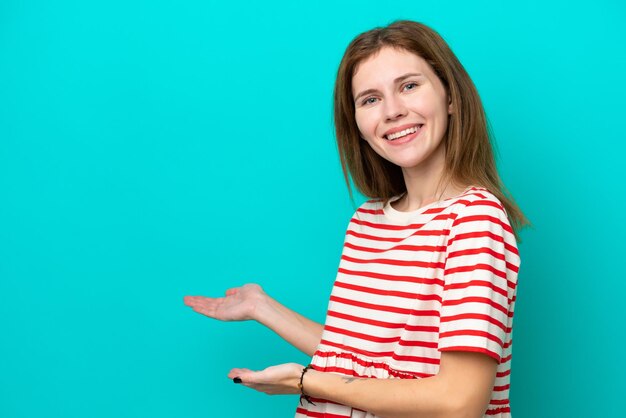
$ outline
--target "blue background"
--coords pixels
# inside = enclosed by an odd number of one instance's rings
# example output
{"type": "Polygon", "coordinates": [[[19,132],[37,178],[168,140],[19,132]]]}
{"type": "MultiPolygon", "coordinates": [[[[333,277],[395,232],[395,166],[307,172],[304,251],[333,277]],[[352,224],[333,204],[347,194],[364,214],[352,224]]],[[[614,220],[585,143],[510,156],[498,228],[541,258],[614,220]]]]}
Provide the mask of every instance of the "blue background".
{"type": "Polygon", "coordinates": [[[256,281],[281,302],[321,322],[341,251],[344,230],[354,208],[344,186],[333,137],[331,99],[335,72],[345,47],[357,33],[402,17],[432,25],[449,42],[477,84],[497,139],[501,175],[535,226],[523,233],[511,394],[515,418],[617,416],[624,391],[624,276],[620,267],[624,246],[624,127],[626,7],[622,1],[438,2],[311,2],[119,1],[3,1],[0,5],[0,417],[291,417],[297,397],[268,397],[231,384],[225,376],[231,367],[262,368],[274,364],[308,359],[256,323],[221,323],[193,313],[181,303],[185,294],[220,295],[228,287],[256,281]]]}

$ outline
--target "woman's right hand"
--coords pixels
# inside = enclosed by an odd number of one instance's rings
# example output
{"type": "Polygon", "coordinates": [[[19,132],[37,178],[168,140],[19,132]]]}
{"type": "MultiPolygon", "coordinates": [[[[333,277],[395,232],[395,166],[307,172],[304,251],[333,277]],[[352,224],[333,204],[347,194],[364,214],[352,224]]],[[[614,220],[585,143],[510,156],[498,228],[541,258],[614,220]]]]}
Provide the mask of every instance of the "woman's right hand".
{"type": "Polygon", "coordinates": [[[224,297],[214,298],[199,296],[184,296],[184,303],[195,311],[206,316],[223,321],[241,321],[255,319],[255,312],[259,304],[267,297],[261,286],[254,284],[246,284],[244,286],[227,290],[224,297]]]}
{"type": "Polygon", "coordinates": [[[258,284],[247,284],[240,287],[227,290],[224,297],[214,298],[199,296],[184,296],[184,303],[195,311],[208,317],[224,321],[235,321],[254,320],[268,327],[289,343],[309,356],[313,355],[320,341],[323,330],[322,325],[309,319],[286,307],[267,295],[258,284]]]}

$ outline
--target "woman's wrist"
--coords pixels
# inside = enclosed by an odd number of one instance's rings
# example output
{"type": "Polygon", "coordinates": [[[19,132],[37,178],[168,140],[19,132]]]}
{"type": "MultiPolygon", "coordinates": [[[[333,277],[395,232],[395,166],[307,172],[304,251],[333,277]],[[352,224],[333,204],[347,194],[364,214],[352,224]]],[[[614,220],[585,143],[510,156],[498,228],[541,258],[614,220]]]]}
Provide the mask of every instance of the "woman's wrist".
{"type": "Polygon", "coordinates": [[[272,300],[267,294],[263,293],[256,296],[252,305],[250,313],[250,318],[264,325],[268,325],[268,318],[270,317],[272,309],[271,304],[272,300]]]}
{"type": "Polygon", "coordinates": [[[302,392],[300,383],[303,376],[303,372],[307,367],[294,363],[290,363],[291,369],[288,374],[283,378],[282,384],[289,388],[289,393],[301,394],[302,392]]]}
{"type": "Polygon", "coordinates": [[[312,368],[311,364],[310,364],[303,368],[299,379],[298,388],[301,396],[300,403],[302,404],[304,400],[310,403],[314,404],[311,399],[311,395],[307,390],[305,386],[305,376],[311,373],[316,373],[312,368]]]}

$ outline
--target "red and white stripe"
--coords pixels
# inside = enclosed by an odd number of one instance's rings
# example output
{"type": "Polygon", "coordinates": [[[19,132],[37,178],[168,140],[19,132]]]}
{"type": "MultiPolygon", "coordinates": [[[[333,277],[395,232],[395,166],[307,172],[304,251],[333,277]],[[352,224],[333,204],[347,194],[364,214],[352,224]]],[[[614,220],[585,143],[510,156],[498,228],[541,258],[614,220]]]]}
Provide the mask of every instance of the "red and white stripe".
{"type": "MultiPolygon", "coordinates": [[[[510,418],[509,396],[512,337],[512,323],[520,259],[513,232],[501,203],[484,188],[470,188],[458,197],[433,204],[409,214],[397,212],[378,201],[367,202],[358,209],[349,225],[337,276],[330,300],[322,340],[312,360],[315,369],[344,375],[383,379],[428,377],[437,374],[442,351],[474,351],[493,357],[499,363],[491,400],[485,416],[510,418]]],[[[306,403],[297,409],[295,417],[351,417],[374,418],[373,414],[323,400],[316,400],[314,405],[306,403]]]]}

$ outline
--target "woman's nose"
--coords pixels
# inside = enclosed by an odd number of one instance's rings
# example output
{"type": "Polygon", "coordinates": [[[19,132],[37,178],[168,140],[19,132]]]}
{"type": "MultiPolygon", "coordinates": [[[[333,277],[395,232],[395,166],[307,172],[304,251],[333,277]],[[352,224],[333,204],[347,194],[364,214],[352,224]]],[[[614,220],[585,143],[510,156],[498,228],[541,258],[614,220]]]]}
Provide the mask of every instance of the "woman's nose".
{"type": "Polygon", "coordinates": [[[403,117],[408,113],[406,107],[401,99],[394,97],[389,97],[385,102],[386,107],[385,110],[385,118],[387,121],[391,121],[399,119],[403,117]]]}

